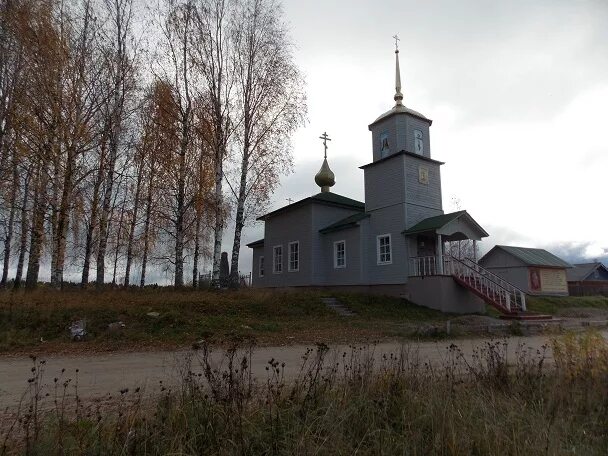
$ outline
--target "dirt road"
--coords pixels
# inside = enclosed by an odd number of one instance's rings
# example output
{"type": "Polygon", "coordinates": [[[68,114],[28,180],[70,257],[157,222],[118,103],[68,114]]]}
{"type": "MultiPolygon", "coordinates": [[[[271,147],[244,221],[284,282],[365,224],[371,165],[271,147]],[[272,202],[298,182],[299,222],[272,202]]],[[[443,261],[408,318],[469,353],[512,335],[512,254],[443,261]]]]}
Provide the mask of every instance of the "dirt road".
{"type": "MultiPolygon", "coordinates": [[[[175,385],[179,378],[179,366],[183,364],[184,356],[189,352],[185,351],[97,354],[86,356],[48,356],[44,368],[44,381],[47,391],[51,392],[54,377],[78,379],[78,390],[80,397],[89,399],[109,394],[116,395],[121,389],[141,387],[149,392],[158,391],[161,380],[166,385],[175,385]]],[[[0,410],[15,406],[28,386],[27,379],[31,376],[32,360],[28,358],[0,358],[0,410]]],[[[294,378],[298,373],[303,355],[308,347],[304,346],[287,346],[256,348],[252,359],[252,371],[255,377],[262,380],[266,378],[266,367],[271,357],[285,364],[285,373],[287,378],[294,378]]],[[[446,357],[448,345],[454,343],[461,349],[466,357],[470,357],[475,349],[484,345],[489,340],[481,339],[460,340],[432,342],[410,343],[411,348],[417,350],[420,361],[439,364],[446,357]]],[[[540,348],[549,341],[548,337],[538,336],[536,337],[513,337],[508,340],[508,358],[513,362],[518,344],[523,343],[535,350],[540,348]]],[[[373,349],[375,358],[379,358],[384,354],[396,353],[401,349],[402,343],[395,342],[376,345],[373,349]]],[[[331,347],[335,354],[351,350],[348,346],[331,347]]],[[[219,349],[213,360],[219,362],[221,355],[219,349]]],[[[608,333],[604,332],[604,337],[608,337],[608,333]]],[[[547,351],[549,359],[552,354],[547,351]]]]}

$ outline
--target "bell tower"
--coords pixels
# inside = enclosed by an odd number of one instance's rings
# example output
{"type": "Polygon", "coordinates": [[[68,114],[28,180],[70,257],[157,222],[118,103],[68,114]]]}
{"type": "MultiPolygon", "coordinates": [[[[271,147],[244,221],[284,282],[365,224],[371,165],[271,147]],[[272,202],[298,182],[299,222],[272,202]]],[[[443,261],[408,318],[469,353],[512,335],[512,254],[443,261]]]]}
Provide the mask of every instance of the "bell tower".
{"type": "Polygon", "coordinates": [[[395,92],[394,98],[395,104],[391,109],[380,116],[368,126],[372,134],[373,161],[377,161],[399,152],[404,151],[431,158],[429,130],[432,121],[420,113],[405,106],[402,90],[399,56],[399,38],[395,34],[395,92]]]}
{"type": "Polygon", "coordinates": [[[394,220],[395,225],[392,229],[398,229],[397,224],[401,227],[400,233],[426,218],[443,214],[442,203],[440,167],[443,163],[431,158],[430,138],[429,133],[432,121],[422,114],[406,106],[400,71],[399,50],[399,38],[395,35],[395,83],[394,104],[392,108],[380,116],[368,126],[372,136],[372,162],[362,167],[365,174],[365,189],[366,211],[377,212],[377,218],[394,220]]]}

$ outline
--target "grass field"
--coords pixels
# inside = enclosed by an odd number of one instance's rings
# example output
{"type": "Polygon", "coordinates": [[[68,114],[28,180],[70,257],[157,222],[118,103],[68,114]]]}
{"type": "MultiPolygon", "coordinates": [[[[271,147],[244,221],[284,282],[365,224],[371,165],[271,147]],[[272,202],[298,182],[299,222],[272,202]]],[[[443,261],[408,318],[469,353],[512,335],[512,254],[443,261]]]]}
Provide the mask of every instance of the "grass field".
{"type": "Polygon", "coordinates": [[[7,291],[0,293],[0,351],[31,350],[58,350],[69,347],[111,349],[129,347],[167,347],[188,345],[211,334],[253,336],[262,344],[304,343],[373,340],[377,338],[408,335],[408,323],[442,321],[449,316],[426,308],[416,306],[397,298],[360,295],[334,295],[357,314],[353,317],[340,317],[321,302],[322,292],[282,292],[245,290],[238,292],[180,291],[150,288],[143,290],[110,290],[101,292],[76,290],[59,291],[44,289],[31,293],[7,291]],[[68,328],[71,322],[86,319],[88,335],[84,342],[77,344],[70,341],[68,328]],[[109,324],[121,322],[126,326],[110,331],[109,324]]]}

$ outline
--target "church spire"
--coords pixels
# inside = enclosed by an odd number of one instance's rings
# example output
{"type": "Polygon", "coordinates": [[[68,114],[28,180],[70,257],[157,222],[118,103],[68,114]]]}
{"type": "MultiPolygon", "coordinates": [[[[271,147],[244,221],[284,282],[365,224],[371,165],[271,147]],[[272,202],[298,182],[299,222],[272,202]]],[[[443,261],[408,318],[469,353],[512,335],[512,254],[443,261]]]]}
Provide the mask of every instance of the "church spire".
{"type": "Polygon", "coordinates": [[[395,87],[396,93],[395,91],[394,99],[396,103],[396,106],[402,106],[403,95],[401,92],[401,81],[399,61],[399,52],[398,43],[400,40],[398,35],[392,36],[395,40],[395,46],[396,66],[395,87]]]}
{"type": "Polygon", "coordinates": [[[323,140],[324,148],[324,161],[321,168],[315,177],[315,181],[317,185],[321,187],[321,192],[325,193],[330,192],[330,188],[335,184],[335,176],[329,167],[327,160],[327,141],[331,141],[331,140],[325,131],[324,134],[318,138],[323,140]]]}

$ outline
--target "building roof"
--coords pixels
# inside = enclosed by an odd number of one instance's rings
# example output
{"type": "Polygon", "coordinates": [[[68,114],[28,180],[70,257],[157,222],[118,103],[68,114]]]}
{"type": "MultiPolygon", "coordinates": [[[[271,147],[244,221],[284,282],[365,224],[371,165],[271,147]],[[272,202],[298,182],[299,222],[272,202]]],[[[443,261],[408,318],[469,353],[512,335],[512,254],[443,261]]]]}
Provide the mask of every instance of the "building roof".
{"type": "Polygon", "coordinates": [[[303,199],[264,215],[258,218],[257,220],[265,220],[269,217],[277,215],[280,213],[300,207],[310,203],[317,203],[332,206],[351,209],[363,212],[365,209],[365,203],[330,192],[323,192],[303,199]]]}
{"type": "Polygon", "coordinates": [[[424,219],[415,225],[408,229],[403,231],[404,234],[412,234],[429,231],[434,231],[442,227],[451,221],[457,218],[466,213],[466,211],[458,211],[453,213],[445,214],[424,219]]]}
{"type": "Polygon", "coordinates": [[[403,150],[389,155],[385,157],[375,161],[359,167],[361,169],[365,169],[372,166],[388,160],[398,156],[405,155],[409,156],[425,161],[441,165],[445,164],[444,162],[438,161],[425,156],[414,153],[408,151],[403,150]]]}
{"type": "Polygon", "coordinates": [[[323,234],[325,234],[356,226],[358,226],[358,222],[366,218],[370,217],[369,213],[362,212],[360,213],[354,214],[336,222],[318,231],[323,234]]]}
{"type": "Polygon", "coordinates": [[[503,250],[504,251],[515,257],[527,265],[531,266],[565,268],[572,268],[572,265],[544,249],[497,245],[483,257],[487,257],[492,252],[497,249],[503,250]]]}
{"type": "Polygon", "coordinates": [[[456,212],[430,217],[423,220],[408,229],[403,231],[402,233],[408,235],[425,232],[433,232],[439,230],[449,223],[459,218],[463,217],[473,226],[478,230],[482,237],[486,237],[490,235],[470,216],[466,210],[462,210],[456,212]]]}
{"type": "Polygon", "coordinates": [[[398,114],[408,114],[418,118],[427,122],[431,125],[432,124],[432,120],[428,118],[419,112],[409,108],[404,105],[396,105],[388,111],[384,113],[375,120],[369,125],[370,131],[372,126],[381,121],[391,116],[398,114]]]}
{"type": "Polygon", "coordinates": [[[591,262],[593,263],[575,264],[574,263],[573,267],[566,272],[567,277],[567,281],[582,281],[587,280],[592,273],[599,269],[604,269],[608,274],[608,269],[600,262],[591,262]]]}
{"type": "Polygon", "coordinates": [[[264,245],[264,239],[262,239],[246,244],[246,246],[251,248],[260,247],[264,245]]]}

